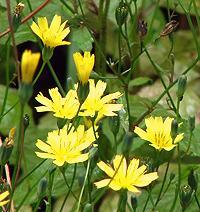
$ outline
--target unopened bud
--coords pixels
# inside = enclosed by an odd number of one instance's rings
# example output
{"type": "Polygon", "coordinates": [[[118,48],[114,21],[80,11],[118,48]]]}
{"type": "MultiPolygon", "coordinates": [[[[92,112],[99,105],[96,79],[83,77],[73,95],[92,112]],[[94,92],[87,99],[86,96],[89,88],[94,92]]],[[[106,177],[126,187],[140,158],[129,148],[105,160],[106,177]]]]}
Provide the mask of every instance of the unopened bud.
{"type": "Polygon", "coordinates": [[[38,198],[41,198],[45,196],[46,194],[47,189],[48,185],[47,179],[45,177],[41,179],[38,186],[38,198]]]}
{"type": "Polygon", "coordinates": [[[175,177],[175,173],[171,172],[173,173],[170,173],[170,181],[172,181],[175,177]]]}
{"type": "Polygon", "coordinates": [[[72,78],[70,77],[68,77],[67,80],[67,89],[68,91],[72,89],[74,90],[74,82],[72,78]]]}
{"type": "Polygon", "coordinates": [[[177,92],[176,93],[179,100],[180,102],[183,98],[183,96],[185,92],[187,83],[187,79],[186,75],[183,75],[179,77],[178,81],[178,85],[177,92]]]}
{"type": "Polygon", "coordinates": [[[195,128],[195,116],[190,116],[188,122],[189,120],[189,126],[190,132],[194,132],[193,131],[195,128]]]}
{"type": "Polygon", "coordinates": [[[171,135],[173,142],[176,137],[178,132],[178,124],[176,120],[173,120],[171,124],[171,135]]]}
{"type": "Polygon", "coordinates": [[[133,140],[133,133],[129,132],[125,135],[124,142],[124,144],[122,148],[123,155],[126,157],[130,154],[129,153],[133,140]]]}
{"type": "Polygon", "coordinates": [[[89,91],[89,84],[87,83],[83,85],[82,83],[78,83],[78,96],[80,104],[82,104],[84,102],[88,95],[89,91]]]}
{"type": "Polygon", "coordinates": [[[186,186],[182,186],[180,189],[179,195],[180,199],[180,203],[183,209],[186,209],[190,204],[194,195],[194,190],[188,185],[184,185],[186,186]]]}
{"type": "Polygon", "coordinates": [[[23,119],[24,129],[25,131],[29,125],[30,118],[28,114],[25,114],[23,119]]]}
{"type": "Polygon", "coordinates": [[[96,154],[98,150],[98,148],[96,147],[94,147],[90,149],[89,152],[89,159],[92,159],[96,154]]]}
{"type": "Polygon", "coordinates": [[[28,102],[31,97],[33,92],[33,88],[31,84],[20,83],[22,84],[19,86],[19,94],[20,102],[23,104],[28,103],[28,102]]]}
{"type": "Polygon", "coordinates": [[[84,208],[83,211],[84,212],[92,212],[93,210],[92,205],[89,203],[87,203],[84,208]]]}
{"type": "Polygon", "coordinates": [[[57,118],[57,123],[58,129],[62,129],[65,125],[67,123],[67,119],[59,118],[57,118]]]}
{"type": "Polygon", "coordinates": [[[109,123],[112,133],[113,131],[114,136],[116,136],[118,134],[119,130],[120,123],[119,116],[112,116],[114,117],[110,117],[109,119],[110,125],[109,123]]]}
{"type": "Polygon", "coordinates": [[[198,176],[195,172],[194,174],[194,170],[192,169],[189,174],[188,177],[188,183],[191,188],[195,191],[197,190],[198,184],[198,176]]]}
{"type": "Polygon", "coordinates": [[[121,1],[115,11],[115,15],[116,21],[119,26],[122,26],[125,22],[127,18],[128,14],[128,8],[127,4],[121,1]]]}
{"type": "Polygon", "coordinates": [[[133,210],[135,210],[137,208],[138,204],[138,202],[136,196],[131,196],[131,205],[133,210]]]}
{"type": "Polygon", "coordinates": [[[21,15],[24,8],[24,4],[20,2],[20,3],[17,4],[14,10],[13,22],[12,20],[13,24],[13,27],[15,33],[21,23],[21,15]]]}

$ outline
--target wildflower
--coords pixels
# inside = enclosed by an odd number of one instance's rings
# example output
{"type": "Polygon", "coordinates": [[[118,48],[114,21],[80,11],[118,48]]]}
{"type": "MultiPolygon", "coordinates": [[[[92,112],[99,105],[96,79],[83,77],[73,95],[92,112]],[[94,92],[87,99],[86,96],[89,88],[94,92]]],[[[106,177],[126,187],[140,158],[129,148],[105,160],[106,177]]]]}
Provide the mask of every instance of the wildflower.
{"type": "Polygon", "coordinates": [[[70,31],[69,27],[65,28],[67,21],[61,24],[61,16],[55,15],[51,23],[50,27],[48,26],[48,22],[46,17],[42,17],[38,18],[38,25],[34,22],[32,23],[31,28],[34,33],[38,36],[40,37],[45,46],[52,48],[62,45],[68,45],[71,43],[63,40],[69,33],[70,31]]]}
{"type": "Polygon", "coordinates": [[[8,203],[10,201],[8,200],[3,200],[10,194],[8,193],[10,192],[6,191],[0,194],[0,206],[2,206],[8,203]]]}
{"type": "Polygon", "coordinates": [[[121,104],[115,104],[117,103],[113,102],[114,100],[119,98],[122,94],[119,92],[117,92],[103,96],[103,94],[106,88],[106,83],[100,80],[97,82],[96,87],[94,81],[95,80],[89,80],[89,93],[85,101],[84,102],[81,107],[81,112],[78,114],[81,116],[88,116],[93,117],[97,115],[97,117],[96,119],[98,120],[104,116],[116,116],[117,114],[113,112],[121,110],[123,105],[121,104]]]}
{"type": "Polygon", "coordinates": [[[141,138],[150,142],[151,142],[151,146],[160,151],[160,150],[164,149],[167,151],[169,151],[173,149],[179,141],[180,142],[183,138],[183,133],[176,136],[174,140],[172,139],[171,134],[171,126],[173,119],[174,118],[167,117],[164,123],[162,117],[154,117],[156,118],[151,117],[147,119],[145,119],[145,122],[147,127],[146,131],[143,130],[138,127],[135,128],[134,132],[140,136],[141,138]]]}
{"type": "Polygon", "coordinates": [[[153,181],[157,179],[159,177],[158,176],[157,172],[154,172],[146,174],[146,169],[148,168],[144,165],[143,165],[139,167],[139,159],[137,159],[133,158],[130,162],[130,163],[127,169],[127,163],[125,157],[124,159],[122,155],[116,155],[113,161],[113,164],[114,168],[113,169],[110,165],[106,164],[102,161],[101,160],[98,164],[97,162],[98,167],[106,173],[106,174],[110,177],[95,183],[97,187],[97,188],[101,188],[107,186],[116,191],[117,191],[121,189],[127,189],[132,192],[136,193],[140,193],[140,191],[138,188],[147,186],[148,185],[153,181]]]}
{"type": "Polygon", "coordinates": [[[82,162],[88,160],[89,155],[88,151],[87,153],[82,153],[80,152],[86,149],[95,141],[95,137],[92,128],[85,130],[84,125],[79,125],[76,130],[75,130],[73,126],[70,131],[71,132],[67,132],[67,129],[66,125],[63,129],[53,131],[48,133],[47,142],[44,142],[38,139],[36,145],[39,149],[43,151],[44,152],[36,152],[37,156],[41,158],[48,158],[53,159],[53,163],[57,165],[57,166],[61,166],[66,162],[71,164],[74,163],[82,162]]]}
{"type": "Polygon", "coordinates": [[[40,57],[40,53],[32,53],[31,50],[25,50],[22,55],[21,64],[21,72],[22,82],[26,84],[30,84],[32,82],[33,76],[36,70],[37,66],[39,62],[40,57]]]}
{"type": "Polygon", "coordinates": [[[59,92],[57,87],[55,88],[49,89],[49,93],[51,97],[52,100],[49,99],[43,96],[43,95],[41,92],[37,95],[36,100],[44,106],[40,106],[36,107],[36,110],[39,112],[45,112],[50,111],[54,112],[54,116],[60,118],[71,119],[75,117],[77,113],[79,106],[79,102],[77,98],[77,95],[75,90],[69,90],[69,91],[65,97],[63,98],[59,92]]]}
{"type": "Polygon", "coordinates": [[[77,71],[79,80],[82,84],[84,84],[88,82],[89,77],[94,65],[94,61],[95,57],[94,54],[90,55],[90,52],[86,52],[88,51],[84,52],[84,56],[83,56],[78,52],[74,53],[73,56],[77,71]]]}

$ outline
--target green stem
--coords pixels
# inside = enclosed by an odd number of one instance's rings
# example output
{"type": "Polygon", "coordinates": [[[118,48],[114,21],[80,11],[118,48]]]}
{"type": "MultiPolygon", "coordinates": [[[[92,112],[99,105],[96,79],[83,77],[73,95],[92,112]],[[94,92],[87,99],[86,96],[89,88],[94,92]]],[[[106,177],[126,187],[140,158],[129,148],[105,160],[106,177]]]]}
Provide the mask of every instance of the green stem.
{"type": "MultiPolygon", "coordinates": [[[[155,69],[158,75],[165,90],[167,90],[167,87],[160,73],[160,69],[157,64],[153,61],[149,53],[146,48],[147,47],[143,47],[145,48],[145,51],[151,63],[155,69]]],[[[176,114],[177,110],[175,106],[174,102],[169,92],[168,91],[166,92],[169,98],[172,105],[173,109],[176,114]]]]}
{"type": "Polygon", "coordinates": [[[151,191],[151,188],[149,192],[148,190],[148,197],[147,198],[143,209],[142,212],[145,212],[146,210],[146,208],[150,199],[152,189],[151,191]]]}
{"type": "Polygon", "coordinates": [[[55,170],[54,168],[53,172],[50,172],[49,175],[48,191],[48,205],[46,207],[46,212],[51,212],[52,210],[52,190],[54,178],[55,170]]]}
{"type": "Polygon", "coordinates": [[[42,197],[40,197],[37,202],[36,206],[34,208],[33,212],[37,212],[39,210],[37,210],[39,206],[42,199],[42,197]]]}
{"type": "Polygon", "coordinates": [[[46,159],[44,160],[35,167],[24,177],[18,182],[18,186],[28,177],[36,170],[48,159],[46,159]]]}
{"type": "Polygon", "coordinates": [[[57,85],[63,97],[64,95],[65,97],[65,91],[64,91],[60,82],[59,79],[58,79],[56,74],[50,62],[48,60],[47,63],[53,78],[57,85]]]}
{"type": "Polygon", "coordinates": [[[22,140],[24,136],[23,118],[24,112],[24,106],[25,106],[22,102],[20,105],[20,119],[19,124],[18,137],[16,147],[16,158],[17,164],[15,164],[12,180],[12,185],[11,198],[12,200],[12,198],[15,190],[17,178],[18,176],[17,177],[20,168],[21,158],[21,153],[22,155],[21,149],[23,148],[22,146],[23,142],[22,140]]]}
{"type": "Polygon", "coordinates": [[[196,191],[194,195],[195,199],[195,200],[197,204],[199,209],[200,209],[200,204],[198,198],[196,194],[196,191]]]}
{"type": "MultiPolygon", "coordinates": [[[[9,85],[9,74],[10,64],[9,60],[10,56],[10,43],[9,41],[6,45],[6,72],[5,76],[6,84],[6,88],[3,102],[1,110],[0,117],[3,115],[6,105],[8,95],[9,85]]],[[[1,123],[1,118],[0,121],[1,123]]]]}
{"type": "Polygon", "coordinates": [[[170,162],[168,160],[167,166],[165,172],[164,178],[163,179],[161,188],[158,196],[156,201],[155,206],[155,208],[161,199],[161,195],[164,188],[164,187],[166,180],[169,167],[170,162]]]}
{"type": "MultiPolygon", "coordinates": [[[[68,189],[68,191],[63,202],[61,207],[60,212],[62,212],[63,209],[67,200],[70,193],[72,189],[76,174],[77,166],[77,164],[74,164],[74,168],[72,180],[70,185],[68,189]]],[[[65,174],[63,173],[62,173],[63,175],[65,174]]]]}
{"type": "Polygon", "coordinates": [[[127,108],[128,116],[129,125],[129,129],[131,129],[131,114],[130,109],[129,98],[128,85],[127,85],[125,89],[125,95],[127,108]]]}
{"type": "Polygon", "coordinates": [[[46,171],[45,171],[43,175],[42,174],[41,179],[40,177],[34,185],[33,184],[30,190],[28,190],[26,194],[22,200],[19,204],[19,205],[16,210],[16,212],[18,212],[23,205],[25,201],[32,192],[33,189],[37,186],[39,182],[42,178],[43,177],[45,176],[48,170],[46,171]]]}
{"type": "MultiPolygon", "coordinates": [[[[73,184],[72,183],[70,187],[67,181],[67,179],[63,170],[61,168],[60,170],[62,174],[66,185],[67,185],[68,189],[71,193],[75,200],[78,201],[78,199],[72,190],[72,188],[73,184]]],[[[74,178],[73,181],[75,180],[75,176],[72,178],[74,178]]],[[[73,173],[76,174],[76,172],[73,173]]]]}
{"type": "Polygon", "coordinates": [[[35,78],[32,84],[32,85],[36,85],[35,84],[41,75],[46,63],[47,62],[43,62],[43,63],[39,71],[39,72],[35,78]]]}
{"type": "Polygon", "coordinates": [[[84,180],[82,188],[80,194],[79,198],[76,212],[79,212],[81,201],[83,194],[87,179],[89,171],[90,165],[90,161],[88,158],[88,161],[86,171],[84,180]]]}

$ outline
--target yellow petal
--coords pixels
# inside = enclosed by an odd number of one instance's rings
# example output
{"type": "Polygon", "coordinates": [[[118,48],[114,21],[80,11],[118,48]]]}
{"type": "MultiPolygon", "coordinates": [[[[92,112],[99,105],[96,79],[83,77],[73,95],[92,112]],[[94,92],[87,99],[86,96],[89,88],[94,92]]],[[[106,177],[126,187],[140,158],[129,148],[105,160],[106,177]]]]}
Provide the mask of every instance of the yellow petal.
{"type": "Polygon", "coordinates": [[[112,177],[113,176],[115,172],[110,165],[105,164],[103,161],[99,161],[101,162],[97,163],[97,166],[102,170],[110,177],[112,177]]]}
{"type": "Polygon", "coordinates": [[[134,182],[134,186],[140,187],[144,187],[150,184],[150,183],[158,178],[158,176],[157,172],[153,172],[153,173],[146,174],[141,176],[134,182]]]}
{"type": "Polygon", "coordinates": [[[109,184],[110,180],[111,179],[106,179],[102,180],[98,182],[93,183],[95,184],[95,185],[98,189],[104,187],[105,187],[109,184]]]}
{"type": "Polygon", "coordinates": [[[145,140],[149,140],[147,132],[146,132],[140,128],[139,127],[135,127],[135,128],[134,132],[141,138],[145,140]]]}
{"type": "Polygon", "coordinates": [[[59,30],[61,23],[61,16],[55,15],[51,23],[50,28],[51,31],[56,32],[59,30]]]}
{"type": "Polygon", "coordinates": [[[41,31],[45,31],[48,30],[48,22],[46,17],[39,17],[38,20],[38,25],[41,31]]]}
{"type": "Polygon", "coordinates": [[[8,203],[10,200],[5,200],[7,201],[2,201],[0,202],[0,206],[2,206],[8,203]]]}
{"type": "Polygon", "coordinates": [[[137,193],[138,194],[142,192],[134,186],[133,185],[129,185],[127,188],[128,190],[134,193],[137,193]]]}
{"type": "Polygon", "coordinates": [[[6,191],[0,194],[0,201],[4,200],[9,194],[9,193],[10,192],[6,191]]]}
{"type": "Polygon", "coordinates": [[[180,133],[182,134],[177,135],[174,141],[175,144],[179,142],[183,139],[184,135],[184,133],[180,133]]]}

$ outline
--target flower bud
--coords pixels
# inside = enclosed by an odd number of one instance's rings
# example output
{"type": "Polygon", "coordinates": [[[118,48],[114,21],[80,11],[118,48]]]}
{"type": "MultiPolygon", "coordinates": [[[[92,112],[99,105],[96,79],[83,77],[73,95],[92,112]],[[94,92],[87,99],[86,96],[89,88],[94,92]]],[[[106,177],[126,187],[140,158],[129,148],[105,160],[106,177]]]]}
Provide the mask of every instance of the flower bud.
{"type": "Polygon", "coordinates": [[[127,157],[128,157],[129,153],[133,140],[133,133],[129,132],[125,135],[124,141],[124,145],[122,147],[122,151],[124,156],[127,157]]]}
{"type": "Polygon", "coordinates": [[[176,137],[178,133],[178,124],[176,120],[173,120],[171,124],[171,135],[173,142],[176,137]]]}
{"type": "Polygon", "coordinates": [[[92,147],[89,151],[89,159],[92,159],[96,154],[98,150],[98,148],[96,147],[92,147]]]}
{"type": "Polygon", "coordinates": [[[183,75],[179,77],[178,81],[178,85],[177,92],[176,93],[179,100],[180,102],[182,100],[184,93],[186,89],[187,81],[187,77],[184,75],[183,75]]]}
{"type": "Polygon", "coordinates": [[[88,95],[89,91],[89,84],[88,83],[83,85],[82,83],[78,83],[78,93],[77,91],[78,95],[78,96],[80,104],[82,104],[84,102],[88,95]]]}
{"type": "Polygon", "coordinates": [[[29,125],[29,115],[27,114],[25,114],[23,119],[24,129],[25,131],[29,125]]]}
{"type": "Polygon", "coordinates": [[[170,181],[172,181],[175,177],[175,173],[171,172],[173,173],[170,173],[170,181]]]}
{"type": "Polygon", "coordinates": [[[127,18],[128,14],[128,8],[127,4],[121,1],[115,11],[115,15],[116,21],[119,26],[122,26],[125,22],[127,18]]]}
{"type": "Polygon", "coordinates": [[[24,4],[20,2],[20,3],[17,4],[14,10],[14,14],[12,22],[13,24],[13,28],[14,32],[16,32],[18,28],[21,23],[21,15],[24,8],[24,4]]]}
{"type": "Polygon", "coordinates": [[[138,205],[138,202],[136,196],[133,196],[132,194],[131,199],[131,205],[133,210],[137,210],[136,209],[138,205]]]}
{"type": "Polygon", "coordinates": [[[68,77],[67,80],[67,89],[68,91],[72,89],[74,90],[74,82],[72,78],[70,77],[68,77]]]}
{"type": "Polygon", "coordinates": [[[192,169],[189,174],[188,177],[188,184],[196,193],[198,186],[198,176],[195,172],[194,174],[194,170],[192,169]]]}
{"type": "Polygon", "coordinates": [[[112,116],[114,117],[110,117],[109,120],[110,124],[109,125],[111,129],[112,133],[113,131],[114,136],[116,136],[118,134],[120,125],[120,121],[119,116],[112,116]]]}
{"type": "Polygon", "coordinates": [[[48,185],[47,179],[45,177],[41,179],[38,186],[38,190],[37,192],[38,194],[38,198],[43,198],[46,194],[47,189],[48,185]]]}
{"type": "Polygon", "coordinates": [[[23,104],[27,103],[31,97],[33,92],[33,88],[31,84],[26,84],[22,83],[19,87],[19,94],[20,102],[23,104]]]}
{"type": "Polygon", "coordinates": [[[93,210],[92,205],[89,203],[87,203],[84,208],[83,211],[84,212],[92,212],[93,210]]]}
{"type": "Polygon", "coordinates": [[[83,56],[78,52],[77,52],[73,54],[73,58],[75,63],[78,77],[79,80],[83,85],[87,83],[89,79],[91,73],[94,66],[95,57],[94,54],[90,55],[90,52],[86,52],[88,51],[84,52],[84,56],[83,56]]]}
{"type": "Polygon", "coordinates": [[[186,186],[182,186],[180,189],[179,193],[180,203],[183,209],[186,209],[190,204],[194,195],[194,190],[188,185],[184,185],[186,186]]]}
{"type": "Polygon", "coordinates": [[[13,149],[14,142],[14,139],[16,128],[11,128],[11,130],[9,132],[9,136],[5,139],[4,143],[0,146],[0,163],[3,167],[9,160],[13,149]]]}
{"type": "Polygon", "coordinates": [[[193,131],[195,128],[195,116],[190,116],[188,122],[189,120],[189,126],[190,132],[194,132],[193,131]]]}

